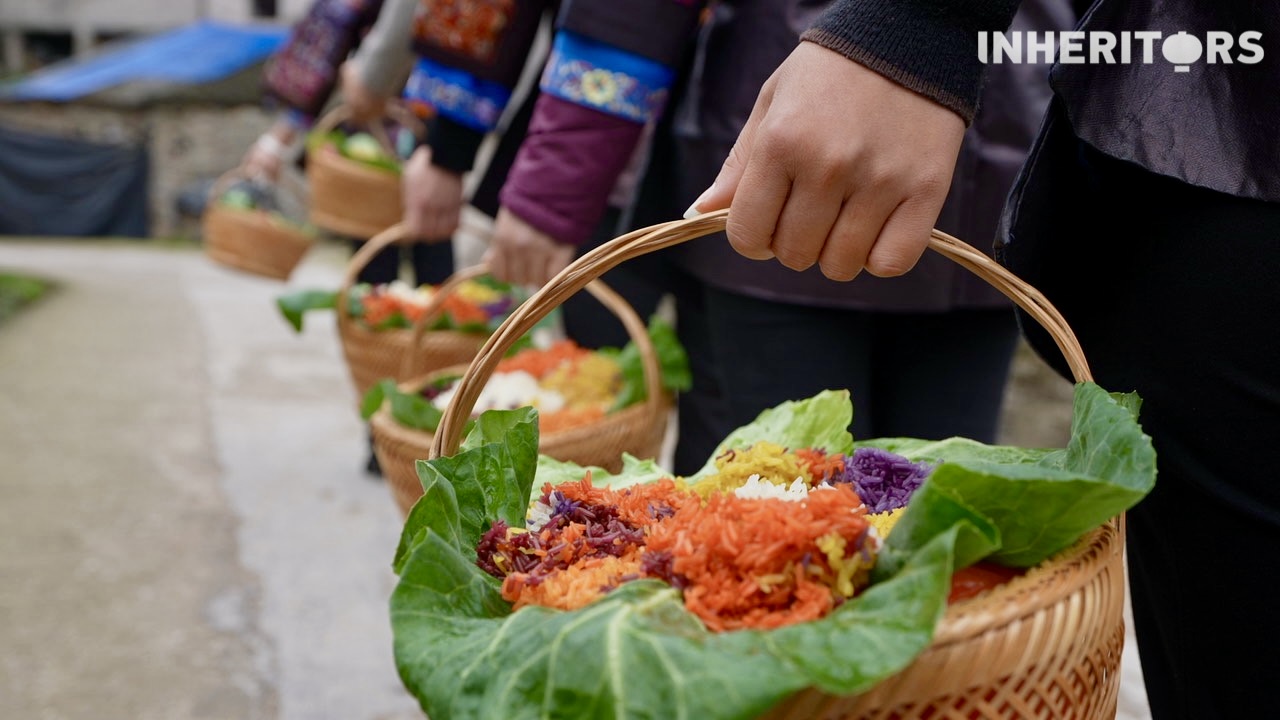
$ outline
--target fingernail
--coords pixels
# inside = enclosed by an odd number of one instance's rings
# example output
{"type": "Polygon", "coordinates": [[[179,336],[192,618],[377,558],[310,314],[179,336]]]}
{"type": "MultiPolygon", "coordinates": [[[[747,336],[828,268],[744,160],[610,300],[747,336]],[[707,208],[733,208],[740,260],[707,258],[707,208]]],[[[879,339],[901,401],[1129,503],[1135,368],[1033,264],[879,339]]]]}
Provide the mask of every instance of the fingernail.
{"type": "Polygon", "coordinates": [[[714,184],[705,190],[704,191],[683,214],[683,219],[691,219],[703,213],[697,208],[712,192],[714,188],[714,184]]]}

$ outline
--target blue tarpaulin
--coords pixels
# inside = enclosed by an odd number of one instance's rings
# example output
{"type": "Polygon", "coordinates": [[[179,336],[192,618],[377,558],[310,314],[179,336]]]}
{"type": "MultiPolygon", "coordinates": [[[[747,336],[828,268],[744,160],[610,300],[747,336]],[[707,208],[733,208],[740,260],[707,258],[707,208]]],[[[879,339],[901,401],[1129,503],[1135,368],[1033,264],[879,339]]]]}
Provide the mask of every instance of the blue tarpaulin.
{"type": "Polygon", "coordinates": [[[10,101],[35,101],[70,102],[120,85],[141,81],[196,85],[220,80],[262,61],[286,39],[289,28],[265,26],[241,26],[210,22],[199,22],[189,26],[128,43],[94,57],[66,62],[35,72],[18,82],[0,89],[0,97],[10,101]]]}

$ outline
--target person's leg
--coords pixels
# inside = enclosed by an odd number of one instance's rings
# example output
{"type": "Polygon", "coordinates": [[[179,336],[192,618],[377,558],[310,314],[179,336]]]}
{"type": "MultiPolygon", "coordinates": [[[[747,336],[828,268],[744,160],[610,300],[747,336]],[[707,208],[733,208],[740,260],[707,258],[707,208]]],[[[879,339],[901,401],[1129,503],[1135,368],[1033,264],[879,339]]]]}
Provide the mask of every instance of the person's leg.
{"type": "MultiPolygon", "coordinates": [[[[594,349],[605,347],[622,347],[630,340],[627,332],[616,316],[586,291],[575,294],[562,303],[561,308],[566,335],[583,347],[594,349]]],[[[603,274],[602,280],[629,303],[643,321],[647,322],[667,290],[658,262],[650,255],[628,261],[603,274]]],[[[578,250],[578,257],[619,235],[620,208],[609,208],[592,237],[578,250]]]]}
{"type": "MultiPolygon", "coordinates": [[[[357,281],[362,283],[379,284],[392,282],[400,277],[401,252],[399,246],[394,245],[384,249],[372,257],[357,275],[357,281]]],[[[365,241],[353,239],[351,243],[353,253],[359,250],[365,241]]]]}
{"type": "Polygon", "coordinates": [[[872,344],[872,383],[877,395],[871,427],[878,436],[935,439],[959,436],[987,443],[995,443],[1004,393],[1018,336],[1018,327],[1011,308],[957,310],[943,313],[911,314],[877,313],[872,344]]]}
{"type": "Polygon", "coordinates": [[[1266,462],[1280,433],[1280,288],[1280,205],[1235,198],[1184,184],[1101,155],[1080,143],[1078,150],[1081,194],[1057,218],[1059,230],[1042,238],[1039,287],[1062,312],[1078,336],[1099,384],[1111,391],[1137,391],[1143,400],[1140,421],[1156,447],[1159,473],[1154,491],[1128,513],[1127,544],[1136,635],[1152,713],[1156,720],[1272,717],[1277,709],[1272,656],[1280,638],[1272,586],[1280,575],[1280,486],[1266,462]]]}
{"type": "Polygon", "coordinates": [[[717,349],[710,333],[704,286],[701,282],[673,266],[668,272],[669,286],[675,301],[677,336],[688,356],[692,380],[691,387],[677,397],[677,414],[678,434],[673,454],[673,473],[686,476],[697,472],[708,459],[722,440],[736,427],[729,422],[716,354],[717,349]]]}
{"type": "Polygon", "coordinates": [[[868,437],[878,398],[871,384],[871,319],[866,313],[810,307],[754,298],[708,287],[706,291],[707,326],[710,340],[716,351],[729,429],[752,422],[760,412],[786,401],[804,399],[829,389],[849,389],[854,408],[852,431],[855,437],[868,437]]]}
{"type": "MultiPolygon", "coordinates": [[[[400,277],[401,251],[400,246],[394,245],[384,249],[372,257],[369,261],[357,274],[357,282],[376,284],[390,283],[400,277]]],[[[371,476],[381,477],[381,470],[376,456],[373,449],[373,440],[371,430],[367,430],[368,452],[366,463],[366,470],[371,476]]],[[[366,240],[351,239],[352,252],[357,252],[366,240]]]]}
{"type": "Polygon", "coordinates": [[[410,246],[410,256],[415,279],[419,285],[424,284],[437,285],[449,278],[455,272],[454,247],[451,239],[433,243],[415,243],[410,246]]]}

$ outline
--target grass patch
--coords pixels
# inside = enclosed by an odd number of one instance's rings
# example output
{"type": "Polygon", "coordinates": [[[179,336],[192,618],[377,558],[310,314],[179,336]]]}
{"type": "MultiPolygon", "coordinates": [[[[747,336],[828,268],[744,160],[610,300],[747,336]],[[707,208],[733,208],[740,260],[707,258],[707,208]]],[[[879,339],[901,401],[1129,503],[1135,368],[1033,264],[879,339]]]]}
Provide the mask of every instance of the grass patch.
{"type": "Polygon", "coordinates": [[[0,325],[22,309],[38,299],[51,287],[48,282],[38,279],[4,272],[0,272],[0,325]]]}

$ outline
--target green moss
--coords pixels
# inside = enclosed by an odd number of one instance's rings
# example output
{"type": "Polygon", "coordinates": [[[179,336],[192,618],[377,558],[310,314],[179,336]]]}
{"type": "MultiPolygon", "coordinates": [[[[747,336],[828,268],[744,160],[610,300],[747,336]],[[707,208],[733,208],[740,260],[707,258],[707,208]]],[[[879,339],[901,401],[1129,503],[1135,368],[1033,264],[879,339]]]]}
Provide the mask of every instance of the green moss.
{"type": "Polygon", "coordinates": [[[50,287],[48,282],[30,277],[8,273],[0,272],[0,325],[22,309],[41,297],[50,287]]]}

